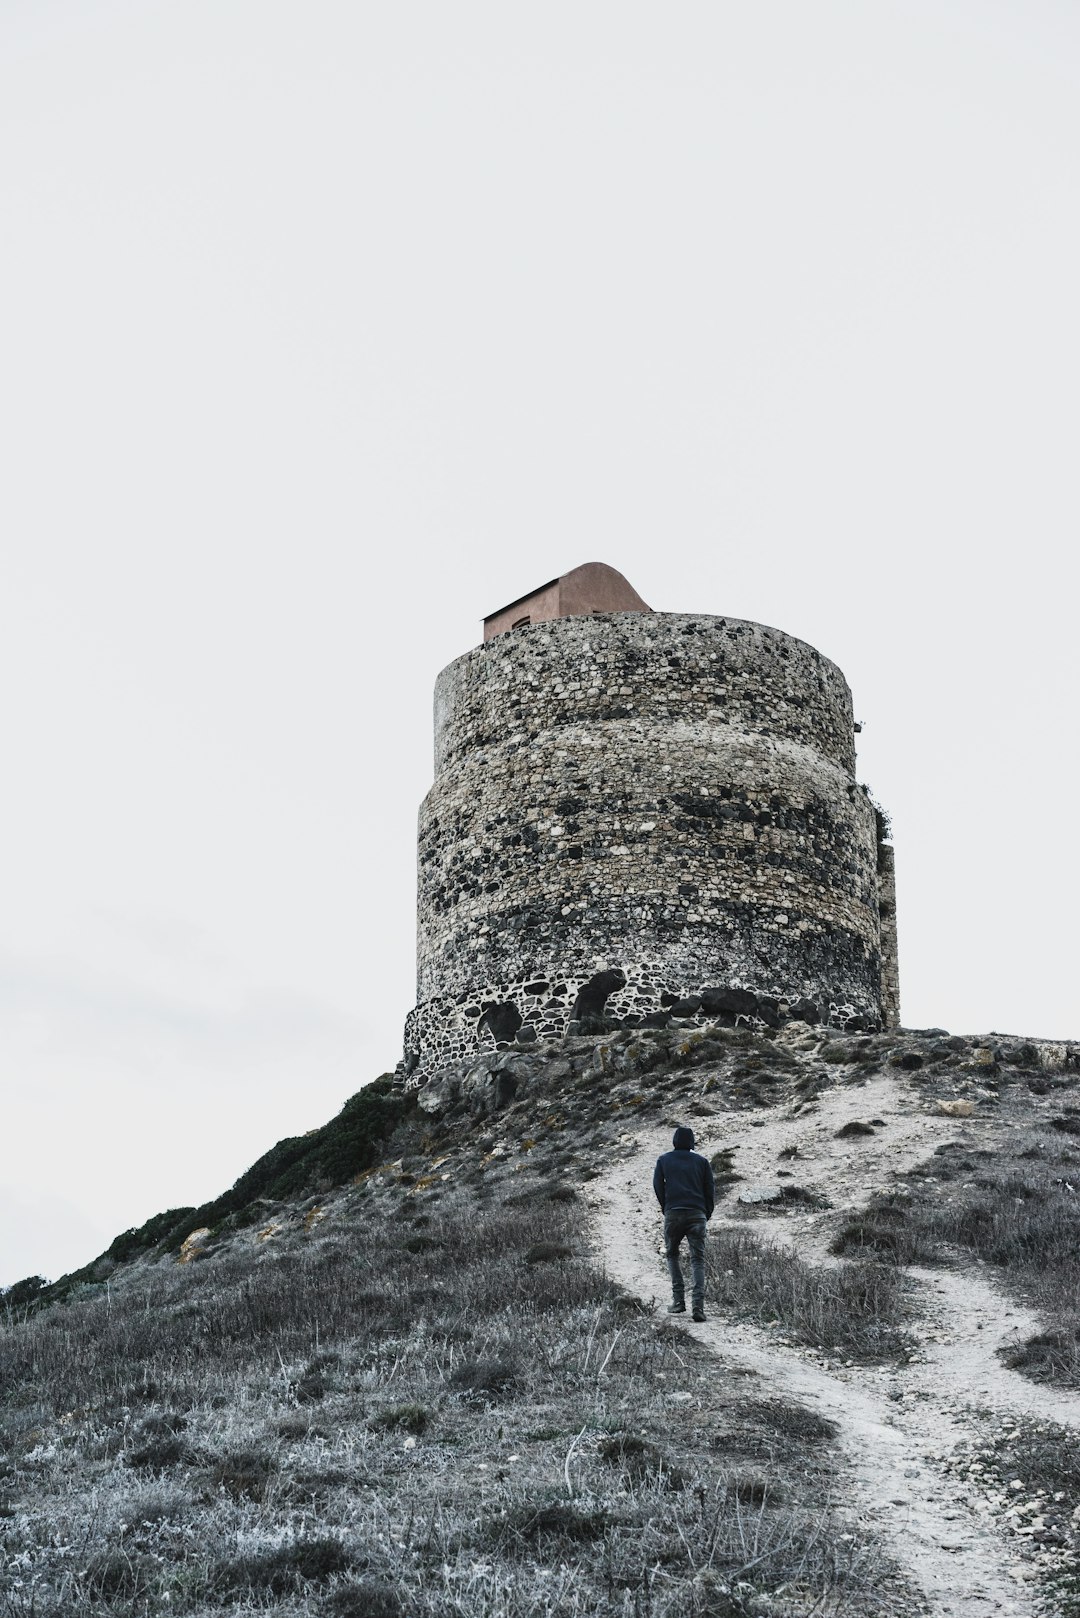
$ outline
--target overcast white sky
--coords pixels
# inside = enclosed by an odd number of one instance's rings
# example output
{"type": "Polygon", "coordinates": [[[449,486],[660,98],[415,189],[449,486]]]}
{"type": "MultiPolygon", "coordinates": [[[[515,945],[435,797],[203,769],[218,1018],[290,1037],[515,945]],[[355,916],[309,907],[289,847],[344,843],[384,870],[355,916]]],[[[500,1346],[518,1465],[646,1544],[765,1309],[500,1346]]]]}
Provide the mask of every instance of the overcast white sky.
{"type": "Polygon", "coordinates": [[[856,695],[862,777],[892,813],[897,847],[903,1016],[908,1025],[1077,1036],[1076,573],[1080,423],[1080,10],[1069,0],[798,0],[509,4],[476,0],[0,0],[0,656],[4,715],[0,906],[0,1284],[84,1263],[125,1226],[218,1193],[276,1139],[320,1125],[363,1082],[394,1065],[413,993],[414,812],[430,781],[430,688],[440,667],[479,639],[481,614],[587,559],[615,564],[656,609],[741,615],[799,634],[841,664],[856,695]]]}

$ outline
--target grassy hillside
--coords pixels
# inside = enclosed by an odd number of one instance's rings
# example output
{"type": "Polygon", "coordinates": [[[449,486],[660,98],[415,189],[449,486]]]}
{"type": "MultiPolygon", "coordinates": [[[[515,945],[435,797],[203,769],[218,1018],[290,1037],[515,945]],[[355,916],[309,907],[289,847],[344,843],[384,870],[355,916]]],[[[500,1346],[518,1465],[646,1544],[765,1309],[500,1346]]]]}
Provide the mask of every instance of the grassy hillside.
{"type": "MultiPolygon", "coordinates": [[[[745,1375],[613,1286],[598,1263],[584,1200],[593,1178],[617,1166],[642,1128],[688,1121],[719,1145],[714,1163],[727,1196],[739,1189],[734,1146],[764,1107],[812,1115],[819,1094],[884,1071],[901,1072],[927,1105],[977,1090],[986,1117],[1003,1118],[1045,1086],[1051,1116],[1070,1117],[1075,1075],[1040,1072],[1031,1054],[972,1070],[974,1043],[899,1033],[841,1041],[821,1030],[767,1037],[729,1029],[689,1035],[670,1030],[579,1041],[530,1059],[513,1080],[472,1095],[450,1091],[433,1115],[377,1080],[320,1130],[279,1144],[212,1204],[170,1212],[121,1237],[98,1262],[52,1286],[8,1298],[0,1335],[0,1618],[281,1613],[292,1618],[740,1618],[838,1613],[867,1618],[921,1610],[862,1515],[843,1502],[845,1467],[831,1423],[745,1375]]],[[[807,1204],[795,1195],[712,1242],[711,1296],[727,1319],[780,1327],[786,1341],[872,1368],[907,1363],[914,1303],[886,1248],[897,1221],[875,1203],[843,1229],[860,1250],[834,1266],[813,1265],[769,1239],[770,1223],[807,1204]]],[[[947,1222],[966,1182],[932,1190],[940,1156],[910,1188],[910,1206],[936,1209],[911,1225],[934,1263],[982,1220],[947,1222]]],[[[1046,1124],[1036,1169],[1057,1210],[1046,1228],[1062,1241],[1070,1134],[1046,1124]]],[[[1010,1269],[1007,1251],[985,1250],[1007,1281],[1029,1284],[1043,1225],[1027,1220],[1028,1267],[1010,1269]]],[[[1000,1157],[968,1195],[1015,1198],[1016,1186],[1000,1157]]],[[[1042,1466],[1068,1508],[1073,1472],[1044,1437],[1042,1466]]]]}
{"type": "Polygon", "coordinates": [[[267,1205],[288,1201],[313,1190],[323,1190],[346,1183],[376,1162],[398,1125],[415,1110],[415,1097],[394,1094],[392,1075],[384,1075],[351,1097],[336,1117],[308,1134],[281,1140],[250,1167],[229,1190],[204,1205],[167,1210],[116,1237],[105,1253],[85,1266],[50,1283],[35,1275],[0,1291],[0,1301],[13,1311],[36,1307],[86,1293],[105,1283],[121,1265],[154,1253],[178,1253],[191,1233],[206,1229],[214,1239],[251,1224],[264,1215],[267,1205]]]}

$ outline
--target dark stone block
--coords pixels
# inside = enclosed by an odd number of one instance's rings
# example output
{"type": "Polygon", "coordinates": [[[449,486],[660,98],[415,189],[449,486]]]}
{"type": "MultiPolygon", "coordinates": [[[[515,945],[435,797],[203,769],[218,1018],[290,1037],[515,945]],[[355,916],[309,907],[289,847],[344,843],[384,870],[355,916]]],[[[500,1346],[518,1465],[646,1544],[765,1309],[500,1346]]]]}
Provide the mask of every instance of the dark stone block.
{"type": "Polygon", "coordinates": [[[572,1011],[572,1019],[579,1022],[585,1032],[602,1030],[604,1008],[610,995],[626,986],[626,978],[621,969],[615,968],[597,973],[580,989],[572,1011]]]}
{"type": "Polygon", "coordinates": [[[735,1017],[752,1017],[757,1008],[758,997],[747,989],[701,989],[701,1004],[710,1017],[717,1017],[721,1012],[730,1011],[735,1017]]]}
{"type": "Polygon", "coordinates": [[[779,1003],[776,998],[769,996],[757,996],[757,1002],[756,1015],[769,1027],[778,1027],[780,1023],[779,1003]]]}
{"type": "Polygon", "coordinates": [[[510,1001],[485,1007],[480,1022],[481,1026],[485,1025],[489,1028],[497,1043],[513,1040],[522,1026],[523,1019],[517,1007],[510,1001]]]}
{"type": "Polygon", "coordinates": [[[800,1021],[810,1025],[818,1024],[821,1020],[821,1013],[816,1003],[806,998],[800,998],[790,1003],[788,1014],[792,1020],[800,1021]]]}
{"type": "Polygon", "coordinates": [[[666,1028],[669,1024],[671,1019],[669,1013],[665,1011],[656,1011],[642,1016],[639,1026],[646,1028],[654,1028],[659,1029],[666,1028]]]}
{"type": "Polygon", "coordinates": [[[547,981],[537,981],[526,984],[524,990],[524,994],[537,996],[549,992],[549,985],[547,981]]]}
{"type": "Polygon", "coordinates": [[[526,1025],[518,1029],[516,1037],[518,1044],[529,1044],[535,1042],[537,1038],[536,1028],[531,1025],[526,1025]]]}
{"type": "Polygon", "coordinates": [[[701,996],[693,995],[676,1001],[669,1006],[670,1013],[673,1017],[682,1018],[694,1016],[701,1009],[702,1001],[701,996]]]}

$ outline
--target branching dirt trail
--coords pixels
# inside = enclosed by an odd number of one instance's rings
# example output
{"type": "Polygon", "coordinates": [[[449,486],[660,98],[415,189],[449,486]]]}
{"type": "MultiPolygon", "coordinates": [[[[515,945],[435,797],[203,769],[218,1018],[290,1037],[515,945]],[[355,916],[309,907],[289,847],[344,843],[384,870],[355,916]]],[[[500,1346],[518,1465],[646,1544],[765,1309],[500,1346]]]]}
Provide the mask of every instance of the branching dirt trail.
{"type": "MultiPolygon", "coordinates": [[[[957,1481],[944,1464],[961,1441],[977,1435],[979,1416],[1034,1416],[1080,1428],[1080,1397],[1049,1391],[1005,1369],[995,1352],[1011,1335],[1036,1331],[1035,1317],[995,1292],[980,1270],[910,1270],[918,1290],[920,1357],[905,1365],[825,1367],[809,1352],[774,1342],[772,1332],[712,1316],[706,1325],[692,1326],[687,1315],[672,1324],[695,1333],[726,1363],[760,1377],[770,1391],[796,1399],[837,1423],[853,1489],[848,1505],[877,1535],[925,1598],[925,1610],[936,1618],[1034,1618],[1042,1609],[1025,1583],[1029,1571],[988,1514],[984,1501],[957,1481]]],[[[736,1169],[744,1178],[718,1207],[714,1222],[751,1229],[762,1238],[791,1244],[809,1262],[837,1263],[826,1251],[837,1223],[893,1178],[929,1156],[941,1142],[961,1139],[984,1127],[977,1118],[960,1121],[928,1112],[917,1092],[886,1076],[857,1087],[839,1086],[821,1095],[815,1107],[793,1117],[789,1107],[710,1118],[702,1150],[736,1146],[736,1169]],[[776,1184],[779,1151],[795,1146],[799,1154],[782,1165],[797,1172],[798,1184],[827,1196],[831,1209],[764,1218],[739,1207],[736,1197],[757,1182],[776,1184]],[[851,1120],[876,1121],[875,1135],[838,1140],[836,1131],[851,1120]]],[[[628,1153],[616,1169],[590,1186],[603,1262],[612,1278],[644,1300],[666,1305],[671,1296],[661,1245],[661,1220],[650,1186],[655,1157],[671,1144],[668,1129],[655,1129],[625,1143],[628,1153]]]]}

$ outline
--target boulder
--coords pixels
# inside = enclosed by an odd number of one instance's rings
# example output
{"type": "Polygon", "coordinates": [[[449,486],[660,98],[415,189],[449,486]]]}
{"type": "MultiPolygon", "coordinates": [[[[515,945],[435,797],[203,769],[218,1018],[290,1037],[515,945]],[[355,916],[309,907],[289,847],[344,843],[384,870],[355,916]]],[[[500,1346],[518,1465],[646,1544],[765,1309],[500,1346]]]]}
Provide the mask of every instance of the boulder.
{"type": "Polygon", "coordinates": [[[511,1002],[485,1004],[480,1026],[486,1025],[497,1042],[505,1042],[514,1039],[522,1025],[523,1019],[516,1005],[511,1002]]]}
{"type": "Polygon", "coordinates": [[[512,1071],[504,1070],[493,1075],[492,1098],[496,1112],[501,1110],[510,1104],[517,1094],[518,1090],[518,1078],[512,1071]]]}
{"type": "Polygon", "coordinates": [[[581,987],[572,1009],[571,1020],[579,1023],[585,1031],[592,1030],[598,1031],[603,1018],[605,1005],[611,994],[625,987],[626,978],[621,969],[613,968],[595,974],[581,987]]]}
{"type": "Polygon", "coordinates": [[[780,1001],[774,997],[765,995],[758,995],[756,1014],[768,1027],[777,1028],[780,1023],[780,1001]]]}
{"type": "Polygon", "coordinates": [[[188,1264],[198,1259],[202,1254],[211,1236],[211,1231],[209,1227],[200,1227],[189,1234],[182,1243],[179,1251],[178,1262],[182,1264],[188,1264]]]}
{"type": "Polygon", "coordinates": [[[416,1091],[417,1106],[423,1111],[432,1115],[436,1115],[449,1109],[460,1097],[462,1090],[462,1067],[458,1066],[439,1069],[416,1091]]]}
{"type": "Polygon", "coordinates": [[[740,1204],[754,1205],[779,1201],[783,1199],[783,1188],[779,1185],[763,1183],[747,1185],[739,1194],[737,1199],[740,1204]]]}
{"type": "Polygon", "coordinates": [[[615,1048],[608,1042],[597,1043],[593,1052],[591,1064],[592,1072],[598,1076],[603,1076],[615,1071],[615,1048]]]}
{"type": "Polygon", "coordinates": [[[672,1017],[677,1018],[686,1018],[695,1016],[702,1006],[702,998],[698,995],[692,995],[685,998],[676,1000],[667,1007],[672,1017]]]}
{"type": "Polygon", "coordinates": [[[702,1007],[708,1015],[715,1016],[724,1013],[747,1016],[752,1015],[757,1011],[758,1001],[757,995],[747,989],[730,988],[707,988],[703,990],[700,998],[702,1007]]]}
{"type": "Polygon", "coordinates": [[[431,1115],[435,1115],[447,1109],[451,1104],[453,1098],[449,1091],[449,1087],[444,1084],[438,1083],[426,1085],[417,1092],[417,1104],[420,1110],[431,1115]]]}

